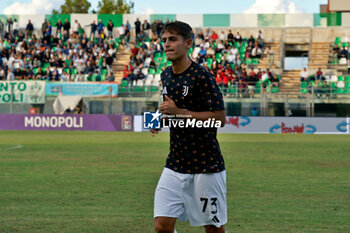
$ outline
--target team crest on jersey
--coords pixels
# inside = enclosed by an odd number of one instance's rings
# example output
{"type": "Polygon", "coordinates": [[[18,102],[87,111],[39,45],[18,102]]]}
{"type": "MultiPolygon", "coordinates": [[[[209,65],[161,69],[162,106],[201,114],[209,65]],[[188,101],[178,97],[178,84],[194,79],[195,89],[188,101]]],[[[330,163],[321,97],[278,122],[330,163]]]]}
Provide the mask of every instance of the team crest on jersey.
{"type": "Polygon", "coordinates": [[[167,94],[167,90],[165,86],[162,91],[162,94],[165,95],[167,94]]]}
{"type": "Polygon", "coordinates": [[[187,86],[183,86],[182,94],[183,96],[187,96],[188,95],[189,87],[187,86]]]}

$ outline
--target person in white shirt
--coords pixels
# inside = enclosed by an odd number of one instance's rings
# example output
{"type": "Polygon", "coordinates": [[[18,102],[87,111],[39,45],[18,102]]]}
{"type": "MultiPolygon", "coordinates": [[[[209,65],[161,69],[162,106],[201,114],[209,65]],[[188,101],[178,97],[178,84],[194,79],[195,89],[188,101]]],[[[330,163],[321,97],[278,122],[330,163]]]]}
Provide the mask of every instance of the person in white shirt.
{"type": "Polygon", "coordinates": [[[73,26],[74,33],[78,35],[79,25],[78,21],[76,20],[75,19],[74,28],[73,26]]]}
{"type": "Polygon", "coordinates": [[[226,38],[225,32],[223,31],[222,30],[219,36],[219,40],[220,40],[224,41],[226,38]]]}
{"type": "Polygon", "coordinates": [[[262,53],[261,49],[256,45],[252,50],[251,57],[254,58],[260,58],[260,57],[262,53]]]}
{"type": "Polygon", "coordinates": [[[309,74],[306,68],[305,68],[301,71],[300,76],[300,81],[307,81],[309,76],[309,74]]]}
{"type": "Polygon", "coordinates": [[[226,59],[227,63],[232,64],[234,63],[236,57],[232,52],[231,50],[226,57],[226,59]]]}

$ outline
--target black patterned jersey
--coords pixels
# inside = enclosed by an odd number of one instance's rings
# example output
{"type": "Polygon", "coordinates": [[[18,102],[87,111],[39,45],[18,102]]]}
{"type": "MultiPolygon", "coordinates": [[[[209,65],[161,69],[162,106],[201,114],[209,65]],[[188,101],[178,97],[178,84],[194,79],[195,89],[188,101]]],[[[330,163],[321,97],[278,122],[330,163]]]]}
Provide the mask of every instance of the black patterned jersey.
{"type": "MultiPolygon", "coordinates": [[[[224,160],[221,152],[217,138],[217,128],[214,127],[210,128],[188,127],[190,128],[170,127],[170,150],[165,167],[180,173],[192,174],[205,173],[213,173],[225,170],[224,160]]],[[[193,61],[189,68],[181,74],[174,74],[171,66],[165,69],[161,75],[162,88],[162,93],[174,101],[178,108],[185,109],[196,112],[211,111],[217,111],[224,110],[223,96],[217,85],[215,80],[211,74],[201,66],[193,61]]]]}

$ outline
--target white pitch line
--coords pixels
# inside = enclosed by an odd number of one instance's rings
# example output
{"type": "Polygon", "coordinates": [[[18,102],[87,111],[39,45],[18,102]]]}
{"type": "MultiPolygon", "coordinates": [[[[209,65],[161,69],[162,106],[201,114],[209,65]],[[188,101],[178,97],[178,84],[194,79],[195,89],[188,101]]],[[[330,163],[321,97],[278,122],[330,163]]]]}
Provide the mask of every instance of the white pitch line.
{"type": "Polygon", "coordinates": [[[18,145],[17,145],[13,147],[4,148],[0,148],[0,150],[4,151],[7,150],[14,150],[19,149],[23,147],[24,146],[20,144],[18,145]]]}

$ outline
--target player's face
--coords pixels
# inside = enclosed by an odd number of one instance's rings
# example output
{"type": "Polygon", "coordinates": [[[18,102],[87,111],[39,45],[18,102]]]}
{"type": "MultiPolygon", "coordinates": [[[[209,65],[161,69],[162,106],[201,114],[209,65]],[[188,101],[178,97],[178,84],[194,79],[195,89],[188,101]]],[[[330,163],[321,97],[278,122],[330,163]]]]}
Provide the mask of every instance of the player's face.
{"type": "Polygon", "coordinates": [[[175,61],[182,58],[188,54],[188,50],[191,46],[191,40],[186,40],[180,35],[172,33],[168,31],[165,31],[162,36],[162,40],[164,43],[164,50],[168,61],[175,61]]]}

